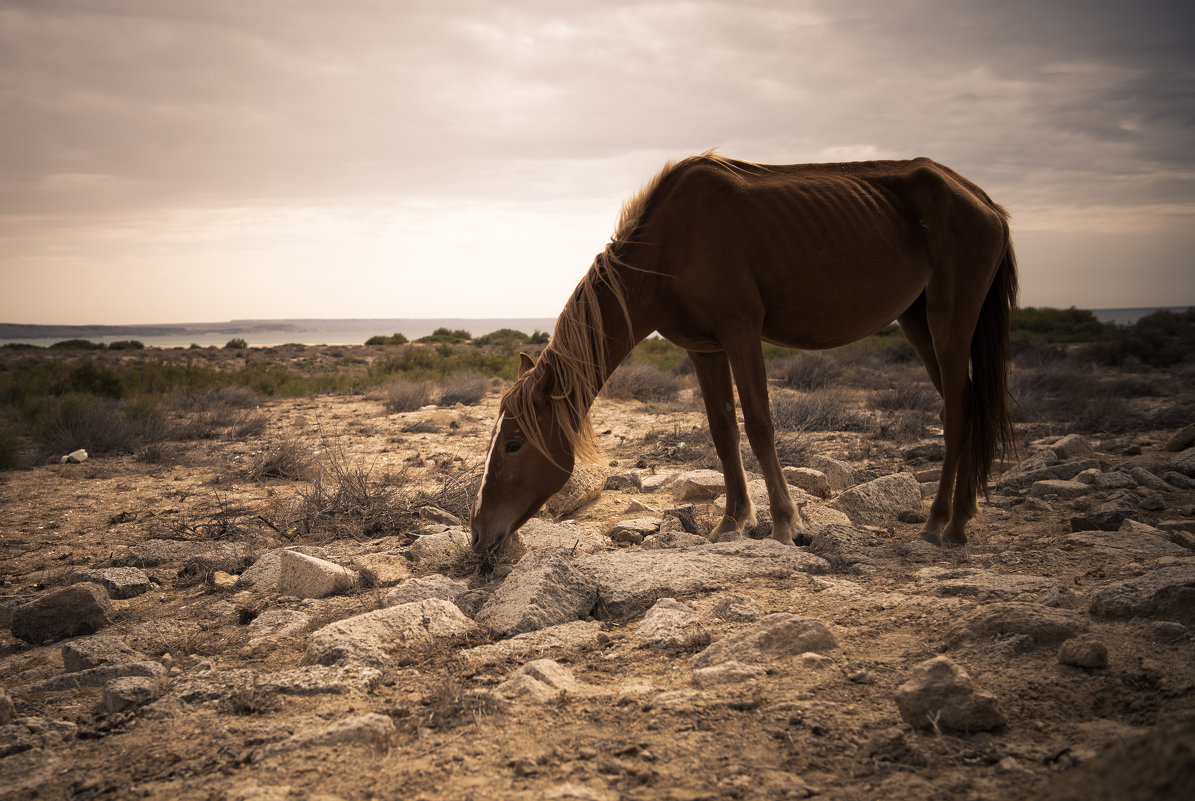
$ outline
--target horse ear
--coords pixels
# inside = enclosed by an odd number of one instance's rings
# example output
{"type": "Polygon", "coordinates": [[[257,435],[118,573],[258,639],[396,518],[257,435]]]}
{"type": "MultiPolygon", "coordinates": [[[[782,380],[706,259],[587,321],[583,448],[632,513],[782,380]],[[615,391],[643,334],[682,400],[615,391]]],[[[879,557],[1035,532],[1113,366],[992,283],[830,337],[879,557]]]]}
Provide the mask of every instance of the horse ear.
{"type": "Polygon", "coordinates": [[[534,367],[534,363],[530,356],[524,352],[520,352],[520,365],[518,373],[518,377],[520,378],[534,367]]]}

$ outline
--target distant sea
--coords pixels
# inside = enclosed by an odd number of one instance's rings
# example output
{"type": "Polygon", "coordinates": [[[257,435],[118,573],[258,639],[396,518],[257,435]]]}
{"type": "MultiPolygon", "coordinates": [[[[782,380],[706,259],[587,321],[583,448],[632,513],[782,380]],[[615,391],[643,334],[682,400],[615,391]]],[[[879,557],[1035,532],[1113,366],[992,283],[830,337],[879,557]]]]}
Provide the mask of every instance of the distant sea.
{"type": "MultiPolygon", "coordinates": [[[[0,323],[0,344],[15,343],[46,346],[68,339],[78,338],[103,343],[133,339],[152,347],[222,346],[233,338],[243,338],[250,346],[273,346],[293,343],[309,345],[339,345],[362,344],[372,336],[402,333],[411,341],[430,334],[438,328],[463,329],[477,337],[506,327],[530,334],[537,330],[551,332],[555,323],[555,318],[407,318],[403,319],[309,319],[241,320],[213,323],[158,324],[111,326],[91,325],[54,325],[46,326],[0,323]]],[[[1091,310],[1100,321],[1126,325],[1164,307],[1177,312],[1186,311],[1186,306],[1091,310]]]]}
{"type": "Polygon", "coordinates": [[[103,343],[133,339],[153,347],[222,346],[233,338],[242,338],[251,346],[274,346],[283,344],[336,345],[362,344],[372,336],[401,333],[411,340],[431,334],[438,328],[463,329],[477,337],[506,327],[531,334],[536,330],[551,332],[555,323],[555,318],[488,318],[484,319],[438,318],[434,319],[311,319],[237,320],[215,323],[157,324],[112,326],[90,325],[62,325],[42,326],[0,323],[0,344],[17,343],[46,346],[68,339],[83,339],[103,343]]]}

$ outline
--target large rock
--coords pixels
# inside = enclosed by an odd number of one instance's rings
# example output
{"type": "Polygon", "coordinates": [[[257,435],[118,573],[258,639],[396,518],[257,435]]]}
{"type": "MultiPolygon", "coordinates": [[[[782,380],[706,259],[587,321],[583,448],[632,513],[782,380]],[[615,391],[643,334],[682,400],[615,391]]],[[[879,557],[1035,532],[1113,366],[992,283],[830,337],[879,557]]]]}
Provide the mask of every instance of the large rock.
{"type": "Polygon", "coordinates": [[[295,551],[284,551],[281,556],[278,590],[281,595],[303,598],[321,598],[345,592],[355,586],[359,577],[355,572],[335,563],[295,551]]]}
{"type": "Polygon", "coordinates": [[[1091,602],[1090,611],[1093,615],[1110,618],[1146,617],[1177,621],[1189,625],[1195,624],[1195,564],[1188,563],[1160,568],[1138,577],[1108,585],[1097,591],[1091,602]]]}
{"type": "Polygon", "coordinates": [[[787,578],[799,573],[827,573],[830,564],[819,556],[770,540],[742,540],[677,549],[616,551],[580,557],[572,564],[597,586],[601,601],[611,616],[631,615],[645,610],[660,597],[671,597],[726,587],[747,578],[787,578]]]}
{"type": "Polygon", "coordinates": [[[831,486],[828,478],[823,471],[807,467],[785,467],[782,472],[787,483],[820,498],[827,498],[831,493],[831,486]]]}
{"type": "Polygon", "coordinates": [[[357,665],[371,667],[385,667],[391,663],[387,651],[423,648],[441,639],[475,631],[475,625],[452,603],[438,598],[376,610],[329,624],[312,633],[302,664],[342,665],[357,665]]]}
{"type": "Polygon", "coordinates": [[[914,475],[907,473],[898,473],[883,477],[849,488],[827,505],[831,508],[844,512],[855,525],[891,525],[903,513],[914,513],[920,511],[922,503],[921,486],[914,475]]]}
{"type": "Polygon", "coordinates": [[[939,656],[916,665],[909,679],[898,688],[895,699],[902,718],[913,727],[921,729],[939,729],[961,732],[987,731],[1003,727],[1005,720],[995,697],[989,694],[977,691],[971,678],[964,669],[945,656],[939,656]]]}
{"type": "Polygon", "coordinates": [[[842,492],[855,484],[854,470],[847,464],[832,458],[821,455],[815,455],[810,458],[810,467],[821,472],[826,476],[831,492],[842,492]]]}
{"type": "Polygon", "coordinates": [[[469,532],[461,527],[450,526],[441,530],[419,536],[409,547],[407,551],[410,558],[418,563],[431,561],[435,562],[447,559],[457,552],[464,552],[469,546],[471,537],[469,532]]]}
{"type": "Polygon", "coordinates": [[[49,593],[18,607],[13,611],[10,626],[14,636],[31,644],[38,645],[80,635],[95,633],[111,623],[115,614],[115,609],[104,588],[95,583],[83,582],[49,593]]]}
{"type": "Polygon", "coordinates": [[[835,648],[837,644],[833,635],[822,621],[789,613],[773,613],[762,618],[748,628],[714,642],[692,660],[691,666],[696,669],[732,661],[747,663],[767,662],[776,658],[810,652],[821,652],[835,648]]]}
{"type": "Polygon", "coordinates": [[[572,621],[588,616],[599,599],[597,585],[590,577],[574,568],[568,552],[562,549],[545,549],[530,552],[523,556],[479,611],[476,620],[507,637],[572,621]]]}

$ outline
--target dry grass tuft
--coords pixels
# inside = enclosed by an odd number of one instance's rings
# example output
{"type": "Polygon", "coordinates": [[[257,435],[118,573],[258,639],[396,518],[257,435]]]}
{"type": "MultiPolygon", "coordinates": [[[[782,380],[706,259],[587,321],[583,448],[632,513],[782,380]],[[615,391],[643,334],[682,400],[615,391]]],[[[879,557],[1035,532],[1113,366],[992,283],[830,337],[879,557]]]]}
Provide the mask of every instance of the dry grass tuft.
{"type": "Polygon", "coordinates": [[[432,404],[435,397],[436,387],[431,381],[414,382],[400,379],[393,382],[386,388],[383,403],[388,412],[397,413],[414,411],[432,404]]]}

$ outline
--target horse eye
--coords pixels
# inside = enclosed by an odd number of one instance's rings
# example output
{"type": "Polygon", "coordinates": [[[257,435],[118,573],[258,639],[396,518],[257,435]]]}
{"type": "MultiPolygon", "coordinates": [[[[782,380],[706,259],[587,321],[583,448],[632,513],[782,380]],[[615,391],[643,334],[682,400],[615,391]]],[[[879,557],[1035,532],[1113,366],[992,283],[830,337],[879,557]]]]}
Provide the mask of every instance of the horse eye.
{"type": "Polygon", "coordinates": [[[505,452],[508,454],[512,454],[517,452],[521,449],[522,445],[520,442],[513,442],[508,442],[505,446],[505,452]]]}

